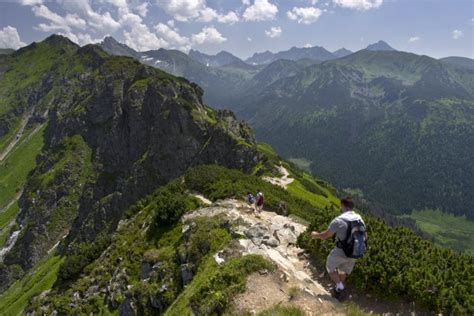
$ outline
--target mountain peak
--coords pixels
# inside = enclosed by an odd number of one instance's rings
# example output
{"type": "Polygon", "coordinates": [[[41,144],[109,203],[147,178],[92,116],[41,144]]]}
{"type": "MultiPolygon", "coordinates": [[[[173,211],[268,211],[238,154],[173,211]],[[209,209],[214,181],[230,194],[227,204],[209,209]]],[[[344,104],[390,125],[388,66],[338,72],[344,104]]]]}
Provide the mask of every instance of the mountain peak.
{"type": "Polygon", "coordinates": [[[131,57],[138,58],[140,54],[138,52],[126,45],[117,41],[116,39],[111,36],[106,36],[103,40],[99,45],[103,50],[112,55],[125,56],[131,57]]]}
{"type": "Polygon", "coordinates": [[[353,53],[352,51],[347,49],[343,47],[333,52],[332,54],[338,58],[344,57],[349,55],[353,53]]]}
{"type": "Polygon", "coordinates": [[[239,64],[243,63],[243,61],[231,53],[223,50],[218,53],[214,55],[207,54],[200,52],[197,50],[190,50],[188,56],[194,60],[198,62],[207,66],[217,67],[224,66],[232,64],[239,64]]]}
{"type": "Polygon", "coordinates": [[[117,41],[114,37],[110,36],[106,36],[103,40],[102,43],[106,43],[121,44],[121,43],[117,41]]]}
{"type": "Polygon", "coordinates": [[[75,46],[79,46],[73,42],[67,37],[61,35],[55,34],[53,34],[51,35],[42,41],[44,43],[48,43],[46,44],[57,46],[61,46],[63,45],[68,46],[72,45],[75,46]]]}
{"type": "Polygon", "coordinates": [[[367,50],[378,51],[394,51],[396,50],[389,45],[389,44],[382,40],[380,40],[376,43],[371,44],[366,47],[367,50]]]}

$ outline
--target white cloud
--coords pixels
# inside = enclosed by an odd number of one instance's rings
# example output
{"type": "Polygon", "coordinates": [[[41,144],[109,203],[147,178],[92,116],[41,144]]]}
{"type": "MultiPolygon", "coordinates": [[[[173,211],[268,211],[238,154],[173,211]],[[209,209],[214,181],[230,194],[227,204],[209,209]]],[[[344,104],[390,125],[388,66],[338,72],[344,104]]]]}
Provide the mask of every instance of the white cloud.
{"type": "Polygon", "coordinates": [[[247,37],[247,41],[250,42],[252,42],[252,38],[251,37],[247,37]]]}
{"type": "Polygon", "coordinates": [[[242,0],[243,5],[249,6],[251,4],[250,0],[242,0]]]}
{"type": "Polygon", "coordinates": [[[221,43],[227,40],[227,38],[223,37],[221,33],[216,29],[213,27],[204,27],[201,32],[192,35],[192,42],[199,45],[206,43],[221,43]]]}
{"type": "Polygon", "coordinates": [[[156,49],[163,47],[168,47],[169,43],[164,40],[159,38],[153,33],[149,30],[147,26],[142,23],[138,23],[128,31],[123,31],[123,35],[125,40],[125,44],[136,50],[141,51],[156,49]]]}
{"type": "Polygon", "coordinates": [[[157,4],[164,9],[166,13],[173,17],[175,19],[179,21],[187,21],[199,17],[200,12],[206,8],[206,4],[205,0],[157,0],[157,4]]]}
{"type": "Polygon", "coordinates": [[[420,40],[421,38],[417,36],[413,36],[415,37],[410,37],[408,40],[408,42],[415,42],[420,40]]]}
{"type": "MultiPolygon", "coordinates": [[[[89,0],[76,0],[72,1],[64,0],[58,0],[66,11],[72,12],[77,14],[87,21],[87,24],[95,29],[100,32],[109,33],[113,33],[121,27],[120,23],[115,20],[108,11],[103,13],[99,13],[93,10],[89,0]]],[[[125,0],[102,0],[102,2],[106,2],[110,3],[114,5],[120,9],[126,9],[128,12],[128,7],[125,0]]]]}
{"type": "Polygon", "coordinates": [[[135,7],[136,12],[137,11],[140,16],[145,17],[146,17],[147,13],[148,13],[148,9],[149,3],[145,2],[135,7]]]}
{"type": "Polygon", "coordinates": [[[244,19],[248,21],[262,21],[273,20],[278,12],[277,6],[271,3],[267,0],[254,0],[254,4],[246,8],[243,14],[244,19]]]}
{"type": "Polygon", "coordinates": [[[65,19],[65,21],[69,26],[77,28],[82,29],[84,30],[86,27],[86,21],[78,16],[77,14],[67,14],[64,19],[65,19]]]}
{"type": "Polygon", "coordinates": [[[159,37],[168,43],[168,48],[172,48],[179,49],[184,51],[188,51],[191,47],[190,46],[190,42],[189,38],[180,35],[178,29],[162,23],[159,23],[154,27],[159,37]]]}
{"type": "Polygon", "coordinates": [[[26,6],[30,6],[40,4],[44,3],[43,2],[43,0],[21,0],[18,2],[22,5],[26,6]]]}
{"type": "Polygon", "coordinates": [[[462,37],[464,36],[462,35],[464,35],[462,31],[455,29],[457,30],[453,30],[452,33],[452,38],[456,40],[462,37]]]}
{"type": "Polygon", "coordinates": [[[235,12],[231,11],[230,11],[225,15],[221,15],[217,17],[218,22],[223,23],[233,24],[239,21],[239,17],[238,16],[235,12]]]}
{"type": "Polygon", "coordinates": [[[216,20],[221,23],[227,23],[232,24],[238,21],[239,19],[236,13],[230,10],[227,14],[218,13],[215,9],[207,6],[206,0],[156,0],[158,5],[169,15],[178,21],[185,22],[196,20],[202,22],[209,22],[216,20]]]}
{"type": "Polygon", "coordinates": [[[313,4],[313,6],[319,1],[317,0],[310,0],[312,6],[313,4]]]}
{"type": "Polygon", "coordinates": [[[281,33],[282,33],[282,29],[279,27],[271,27],[270,30],[265,30],[266,37],[267,36],[271,38],[275,38],[280,37],[281,33]]]}
{"type": "Polygon", "coordinates": [[[196,19],[199,21],[206,22],[210,22],[215,19],[217,19],[219,15],[216,10],[213,9],[208,7],[206,7],[199,12],[199,17],[196,19]]]}
{"type": "Polygon", "coordinates": [[[313,47],[310,43],[306,43],[303,47],[305,48],[309,48],[313,47]]]}
{"type": "Polygon", "coordinates": [[[50,24],[40,23],[36,28],[42,31],[46,32],[63,31],[67,32],[71,32],[71,27],[73,27],[84,30],[86,27],[86,21],[78,16],[77,14],[67,14],[63,17],[53,12],[47,7],[44,5],[37,6],[33,6],[32,10],[35,16],[43,18],[50,21],[50,24]]]}
{"type": "Polygon", "coordinates": [[[360,10],[366,10],[375,9],[382,5],[383,1],[384,0],[333,0],[334,4],[339,6],[345,8],[360,10]]]}
{"type": "Polygon", "coordinates": [[[156,49],[164,47],[168,47],[170,44],[164,39],[160,38],[148,28],[148,26],[144,24],[142,19],[139,15],[129,12],[128,8],[120,8],[119,12],[121,17],[120,22],[124,29],[123,33],[124,39],[125,44],[136,50],[141,51],[156,49]]]}
{"type": "Polygon", "coordinates": [[[17,49],[21,47],[26,45],[25,43],[20,40],[20,37],[16,28],[11,26],[7,26],[2,29],[0,29],[0,48],[10,48],[17,49]]]}
{"type": "Polygon", "coordinates": [[[311,7],[293,7],[292,10],[287,12],[288,19],[295,20],[299,23],[308,25],[313,23],[317,21],[320,16],[321,16],[322,12],[319,8],[311,7]]]}

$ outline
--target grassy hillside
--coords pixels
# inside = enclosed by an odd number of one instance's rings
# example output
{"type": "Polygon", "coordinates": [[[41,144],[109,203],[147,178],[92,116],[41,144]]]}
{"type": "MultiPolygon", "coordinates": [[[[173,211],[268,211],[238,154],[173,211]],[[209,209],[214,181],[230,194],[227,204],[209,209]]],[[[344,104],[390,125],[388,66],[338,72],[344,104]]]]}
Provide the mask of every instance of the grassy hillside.
{"type": "Polygon", "coordinates": [[[17,192],[19,192],[24,184],[30,171],[36,166],[35,158],[43,146],[43,137],[44,127],[39,129],[31,129],[23,134],[22,138],[6,158],[0,164],[0,206],[6,205],[10,201],[13,199],[17,192]]]}
{"type": "Polygon", "coordinates": [[[58,271],[63,259],[58,256],[53,256],[40,263],[27,275],[20,280],[10,286],[10,288],[0,296],[0,315],[13,316],[20,315],[29,302],[31,298],[45,291],[50,289],[56,280],[58,271]]]}
{"type": "Polygon", "coordinates": [[[0,248],[3,247],[11,231],[10,225],[19,213],[19,206],[16,200],[20,191],[26,182],[28,174],[33,170],[36,164],[35,159],[43,146],[44,138],[43,134],[44,128],[32,128],[26,131],[16,145],[0,164],[0,248]]]}
{"type": "Polygon", "coordinates": [[[435,243],[441,246],[459,251],[474,256],[474,222],[466,219],[465,217],[456,216],[443,212],[440,210],[434,210],[424,209],[426,210],[414,211],[408,215],[404,215],[403,217],[414,219],[420,228],[434,237],[435,243]]]}

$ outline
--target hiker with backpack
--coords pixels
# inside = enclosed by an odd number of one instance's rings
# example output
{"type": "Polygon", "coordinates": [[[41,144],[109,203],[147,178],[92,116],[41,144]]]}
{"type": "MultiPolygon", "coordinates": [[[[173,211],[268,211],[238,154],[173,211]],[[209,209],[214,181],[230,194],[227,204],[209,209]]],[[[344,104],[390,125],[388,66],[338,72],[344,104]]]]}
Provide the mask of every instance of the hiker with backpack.
{"type": "Polygon", "coordinates": [[[328,229],[323,232],[312,232],[311,237],[315,239],[318,238],[324,240],[336,234],[336,247],[330,253],[327,258],[326,264],[326,268],[331,278],[336,285],[332,292],[335,297],[340,298],[345,288],[344,283],[347,277],[352,271],[358,258],[362,257],[366,249],[366,241],[368,237],[366,230],[365,224],[361,216],[353,211],[354,204],[351,198],[343,198],[341,201],[341,212],[342,214],[333,219],[329,225],[328,229]]]}
{"type": "Polygon", "coordinates": [[[247,192],[247,201],[249,205],[253,208],[254,208],[254,203],[256,202],[255,198],[253,194],[249,192],[247,192]]]}

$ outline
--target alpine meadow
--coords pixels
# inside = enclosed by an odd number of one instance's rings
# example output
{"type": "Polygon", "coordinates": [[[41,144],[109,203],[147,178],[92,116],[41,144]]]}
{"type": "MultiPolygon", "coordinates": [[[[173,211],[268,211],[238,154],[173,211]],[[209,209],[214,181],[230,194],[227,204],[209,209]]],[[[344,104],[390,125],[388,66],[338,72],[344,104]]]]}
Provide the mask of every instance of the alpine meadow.
{"type": "Polygon", "coordinates": [[[64,1],[20,0],[0,3],[0,253],[0,315],[260,315],[474,315],[474,5],[472,1],[304,0],[202,0],[64,1]]]}

